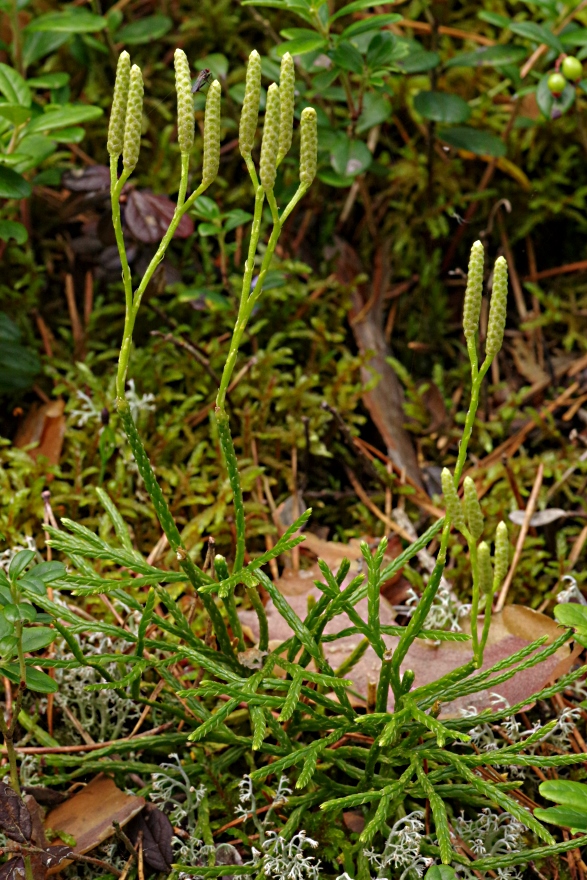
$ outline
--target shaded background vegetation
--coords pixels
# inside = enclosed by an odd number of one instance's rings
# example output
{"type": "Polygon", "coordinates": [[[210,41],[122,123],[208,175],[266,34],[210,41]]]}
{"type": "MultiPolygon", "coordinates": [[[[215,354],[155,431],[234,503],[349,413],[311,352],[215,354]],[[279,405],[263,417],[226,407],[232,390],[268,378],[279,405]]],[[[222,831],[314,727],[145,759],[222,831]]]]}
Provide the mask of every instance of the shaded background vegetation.
{"type": "MultiPolygon", "coordinates": [[[[529,536],[511,594],[536,608],[570,570],[582,580],[585,466],[582,460],[587,411],[583,409],[585,333],[587,320],[585,224],[586,146],[583,88],[561,118],[547,119],[534,92],[559,52],[548,48],[522,78],[524,66],[539,43],[509,30],[503,20],[539,22],[549,30],[583,30],[586,13],[572,5],[487,2],[483,5],[411,2],[360,10],[344,23],[392,10],[403,18],[380,29],[409,45],[409,55],[438,52],[439,63],[427,70],[391,60],[383,76],[343,68],[361,115],[351,113],[342,79],[325,86],[322,49],[297,57],[299,105],[317,104],[321,123],[320,179],[287,225],[269,286],[243,347],[229,406],[247,495],[249,534],[259,536],[258,547],[276,530],[272,508],[300,489],[314,509],[313,526],[334,539],[383,534],[387,526],[357,496],[356,481],[379,509],[405,505],[420,532],[430,516],[386,457],[389,450],[362,386],[377,386],[355,325],[372,321],[388,344],[406,395],[405,414],[424,486],[435,496],[438,466],[454,460],[462,423],[458,405],[468,376],[460,325],[467,254],[472,242],[481,236],[490,259],[505,251],[516,296],[511,297],[506,344],[483,405],[472,448],[490,527],[527,499],[540,461],[546,466],[538,507],[561,508],[567,515],[529,536]],[[456,96],[469,105],[468,125],[490,136],[489,153],[459,148],[455,134],[418,110],[417,94],[428,91],[456,96]],[[490,44],[518,48],[514,63],[496,66],[451,66],[457,56],[490,44]],[[351,431],[382,454],[349,442],[332,407],[351,431]],[[495,449],[508,440],[509,474],[495,449]],[[363,147],[345,154],[344,138],[363,147]],[[516,447],[516,431],[534,422],[516,447]],[[564,405],[547,407],[567,390],[564,405]],[[364,456],[375,458],[376,474],[364,456]]],[[[67,84],[35,92],[39,104],[72,102],[101,107],[103,115],[85,124],[83,140],[76,133],[23,173],[33,186],[30,198],[3,201],[2,216],[27,227],[27,242],[3,241],[0,309],[19,327],[23,348],[38,355],[42,367],[25,388],[4,392],[0,527],[8,545],[39,532],[44,510],[41,491],[49,485],[54,512],[103,529],[93,487],[101,481],[133,527],[138,546],[148,554],[161,535],[113,415],[113,378],[124,313],[106,192],[96,164],[106,163],[105,133],[117,54],[125,46],[143,69],[146,87],[143,147],[131,198],[138,198],[133,224],[127,207],[127,234],[134,243],[134,269],[138,272],[155,247],[136,214],[166,212],[165,203],[139,201],[149,193],[174,198],[180,176],[174,117],[173,50],[181,45],[197,70],[208,65],[223,83],[224,141],[220,177],[204,202],[149,288],[136,331],[131,371],[139,401],[141,430],[189,545],[199,557],[209,534],[230,555],[234,532],[227,507],[230,498],[209,413],[236,310],[237,281],[248,230],[241,211],[250,212],[253,200],[235,137],[246,59],[252,47],[268,58],[266,73],[274,75],[283,38],[295,40],[300,21],[289,11],[205,0],[196,7],[189,3],[19,4],[18,15],[4,2],[2,60],[30,78],[65,71],[67,84]],[[64,400],[67,430],[54,462],[28,456],[24,421],[32,406],[53,398],[64,400]],[[35,60],[27,27],[42,15],[74,8],[105,16],[107,26],[84,32],[51,34],[52,47],[35,60]]],[[[276,192],[280,200],[296,185],[296,160],[291,157],[284,165],[276,192]]],[[[16,362],[5,359],[2,376],[5,386],[16,362]]],[[[192,165],[197,176],[201,149],[197,142],[192,165]]],[[[572,49],[581,57],[582,34],[572,49]]],[[[203,120],[197,96],[197,125],[203,120]]]]}

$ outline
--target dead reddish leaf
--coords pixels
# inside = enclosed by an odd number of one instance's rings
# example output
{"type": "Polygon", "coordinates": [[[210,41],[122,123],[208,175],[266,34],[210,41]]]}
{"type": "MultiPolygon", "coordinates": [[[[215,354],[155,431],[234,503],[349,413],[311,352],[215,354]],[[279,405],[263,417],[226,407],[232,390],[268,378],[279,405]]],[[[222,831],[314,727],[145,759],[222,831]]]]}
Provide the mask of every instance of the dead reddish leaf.
{"type": "Polygon", "coordinates": [[[550,379],[549,375],[538,363],[535,358],[532,350],[525,338],[521,335],[514,337],[511,349],[515,365],[518,372],[522,377],[532,384],[536,383],[540,383],[550,379]]]}
{"type": "Polygon", "coordinates": [[[29,455],[35,460],[40,456],[44,456],[52,466],[59,463],[66,426],[64,412],[65,402],[61,399],[56,399],[42,405],[34,404],[21,424],[17,432],[14,443],[17,448],[24,448],[36,442],[36,447],[29,450],[29,455]]]}
{"type": "MultiPolygon", "coordinates": [[[[551,643],[561,634],[557,622],[540,613],[521,606],[506,606],[501,613],[494,614],[482,670],[487,669],[542,636],[547,635],[551,643]]],[[[479,711],[492,705],[492,695],[497,693],[511,705],[522,701],[568,670],[574,658],[569,648],[563,645],[554,655],[532,668],[522,671],[503,683],[444,706],[442,717],[459,715],[461,709],[473,706],[479,711]]],[[[427,640],[415,640],[401,669],[412,669],[415,674],[415,687],[430,683],[469,661],[473,655],[469,642],[444,642],[437,644],[427,640]]],[[[286,571],[276,585],[297,615],[303,620],[308,614],[308,597],[319,599],[322,594],[312,581],[323,579],[317,566],[296,572],[286,571]]],[[[362,658],[346,677],[350,680],[356,693],[366,696],[369,683],[377,683],[381,662],[370,646],[362,658]]],[[[337,668],[358,645],[362,637],[358,634],[324,643],[324,654],[333,669],[337,668]]],[[[292,636],[292,631],[270,601],[266,606],[271,650],[292,636]]],[[[353,625],[347,614],[341,614],[326,625],[325,634],[332,634],[353,625]]],[[[240,612],[241,620],[254,637],[258,639],[258,623],[254,611],[240,612]]],[[[394,624],[394,613],[387,601],[381,597],[380,618],[382,625],[394,624]]],[[[367,598],[354,606],[362,618],[367,619],[367,598]]],[[[399,637],[385,635],[384,640],[388,648],[395,649],[399,637]]],[[[358,565],[355,560],[343,585],[347,585],[357,573],[358,565]]],[[[365,701],[350,694],[349,699],[357,706],[365,705],[365,701]]],[[[393,697],[390,693],[388,709],[393,711],[393,697]]]]}
{"type": "Polygon", "coordinates": [[[147,803],[144,810],[132,820],[127,829],[129,839],[136,847],[140,833],[142,836],[143,856],[146,864],[156,871],[169,873],[173,860],[172,839],[175,831],[167,815],[153,804],[147,803]]]}
{"type": "Polygon", "coordinates": [[[361,833],[365,826],[365,818],[360,812],[343,812],[343,821],[346,827],[351,831],[357,833],[361,833]]]}
{"type": "MultiPolygon", "coordinates": [[[[126,794],[120,790],[110,778],[100,774],[85,787],[66,802],[58,806],[48,814],[45,820],[45,828],[56,832],[63,831],[77,840],[73,850],[76,854],[85,854],[93,849],[114,833],[113,821],[118,822],[120,826],[124,826],[145,807],[145,798],[126,794]]],[[[58,868],[49,868],[49,875],[63,868],[68,863],[62,863],[58,868]]]]}

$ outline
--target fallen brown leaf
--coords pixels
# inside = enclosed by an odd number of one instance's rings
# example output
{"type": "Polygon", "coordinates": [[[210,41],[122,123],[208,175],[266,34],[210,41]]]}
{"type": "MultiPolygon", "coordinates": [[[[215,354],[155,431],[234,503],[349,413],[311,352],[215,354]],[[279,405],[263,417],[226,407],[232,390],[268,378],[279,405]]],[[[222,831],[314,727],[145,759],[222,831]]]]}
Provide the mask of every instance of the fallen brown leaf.
{"type": "Polygon", "coordinates": [[[15,447],[22,448],[34,443],[38,444],[34,448],[29,450],[29,455],[35,460],[40,456],[44,456],[52,466],[59,463],[66,425],[64,413],[65,402],[58,398],[42,405],[34,404],[19,427],[14,441],[15,447]]]}
{"type": "MultiPolygon", "coordinates": [[[[482,671],[487,669],[542,636],[547,635],[549,644],[561,633],[559,625],[549,617],[526,607],[512,605],[493,615],[482,671]]],[[[458,716],[461,709],[473,707],[478,711],[492,706],[493,695],[497,693],[511,705],[522,701],[569,670],[575,655],[564,645],[555,654],[536,666],[518,673],[506,682],[453,702],[443,707],[442,717],[458,716]]],[[[401,669],[412,669],[415,674],[415,687],[431,683],[472,659],[470,642],[443,642],[436,644],[428,640],[415,640],[401,669]]],[[[308,598],[320,599],[322,593],[312,582],[323,579],[316,564],[308,569],[295,572],[288,569],[276,585],[296,614],[303,620],[308,614],[308,598]]],[[[353,685],[348,697],[355,706],[364,706],[369,684],[378,682],[381,662],[370,646],[361,659],[346,677],[353,685]]],[[[333,669],[337,669],[363,639],[360,633],[324,643],[324,655],[333,669]]],[[[292,636],[292,631],[270,601],[266,606],[271,650],[292,636]]],[[[350,618],[342,613],[326,625],[324,634],[334,634],[352,625],[350,618]]],[[[252,611],[242,611],[239,616],[254,638],[258,639],[257,615],[252,611]]],[[[381,596],[380,617],[382,626],[394,624],[394,613],[387,601],[381,596]]],[[[367,619],[367,598],[356,604],[355,608],[363,619],[367,619]]],[[[342,586],[347,586],[360,568],[355,560],[342,586]]],[[[398,637],[385,635],[384,640],[388,648],[393,649],[398,645],[398,637]]],[[[394,700],[390,692],[388,710],[393,711],[394,700]]]]}
{"type": "MultiPolygon", "coordinates": [[[[126,794],[120,790],[110,778],[100,774],[71,798],[48,813],[45,819],[45,828],[57,832],[62,831],[73,837],[77,841],[72,851],[77,854],[86,854],[114,834],[114,820],[121,826],[125,825],[145,807],[145,798],[126,794]]],[[[66,862],[57,867],[49,869],[48,875],[55,873],[71,862],[66,862]]]]}

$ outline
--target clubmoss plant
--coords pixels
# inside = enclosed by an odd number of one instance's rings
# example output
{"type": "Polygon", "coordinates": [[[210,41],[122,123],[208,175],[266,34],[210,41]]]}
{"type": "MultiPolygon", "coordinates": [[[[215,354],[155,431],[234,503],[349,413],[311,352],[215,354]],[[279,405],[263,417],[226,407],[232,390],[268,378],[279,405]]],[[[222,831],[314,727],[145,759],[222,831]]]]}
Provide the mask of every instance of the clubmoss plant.
{"type": "MultiPolygon", "coordinates": [[[[250,55],[239,136],[240,148],[254,189],[255,205],[236,321],[216,400],[215,416],[218,438],[234,498],[236,543],[233,566],[218,554],[208,570],[199,567],[187,551],[139,437],[125,391],[134,325],[142,296],[184,213],[211,183],[216,172],[220,137],[220,85],[210,84],[204,126],[204,171],[201,184],[187,197],[189,139],[181,135],[181,178],[175,215],[143,277],[134,290],[120,227],[120,195],[140,143],[141,75],[131,68],[122,153],[130,158],[118,178],[119,152],[111,152],[113,222],[123,268],[126,317],[117,378],[117,408],[138,468],[180,570],[163,572],[139,554],[115,505],[103,490],[98,492],[115,531],[119,547],[66,519],[60,532],[47,526],[53,546],[70,556],[78,571],[58,583],[80,595],[105,594],[126,606],[136,618],[137,629],[83,621],[84,631],[97,627],[131,643],[123,677],[113,680],[107,668],[113,656],[93,657],[91,663],[105,679],[90,688],[121,690],[152,706],[152,671],[165,685],[164,710],[182,721],[181,728],[156,738],[160,747],[198,751],[205,761],[222,746],[215,768],[246,758],[251,770],[246,779],[252,804],[254,786],[287,777],[295,793],[284,806],[288,813],[278,839],[260,837],[263,862],[276,870],[288,857],[305,859],[308,877],[316,874],[317,864],[302,852],[311,839],[300,830],[301,821],[323,813],[337,825],[348,809],[361,809],[366,825],[344,854],[347,876],[367,876],[370,863],[382,868],[392,864],[406,822],[398,825],[405,803],[428,803],[436,841],[414,845],[410,861],[422,868],[432,860],[495,872],[519,863],[519,853],[487,854],[475,862],[453,849],[449,802],[467,793],[477,804],[499,806],[544,844],[531,852],[531,858],[546,857],[586,843],[587,837],[557,845],[548,830],[510,793],[511,783],[476,774],[479,767],[561,767],[582,761],[583,755],[526,753],[545,733],[541,730],[484,754],[471,748],[471,729],[501,722],[533,700],[552,696],[586,672],[574,669],[555,684],[505,710],[494,707],[473,718],[442,718],[441,709],[458,698],[489,689],[552,656],[572,635],[568,629],[549,645],[544,636],[481,672],[491,619],[492,599],[507,572],[508,540],[505,524],[498,525],[492,561],[489,543],[481,540],[485,525],[473,479],[464,483],[464,502],[459,492],[483,380],[503,340],[507,303],[507,266],[501,258],[496,263],[485,354],[479,365],[477,335],[483,276],[482,247],[474,244],[465,305],[465,332],[471,372],[470,401],[454,471],[441,474],[447,514],[386,565],[386,538],[373,551],[362,543],[362,572],[349,579],[350,562],[344,559],[336,573],[320,560],[320,596],[301,619],[262,567],[298,544],[310,510],[301,515],[272,548],[245,565],[245,515],[238,463],[230,431],[226,398],[243,334],[260,296],[283,224],[312,182],[316,172],[317,116],[311,107],[301,112],[300,185],[288,205],[280,212],[274,192],[276,170],[285,144],[283,96],[290,102],[291,72],[287,61],[281,87],[269,87],[259,173],[253,160],[259,105],[261,61],[256,51],[250,55]],[[471,634],[425,629],[425,622],[441,588],[453,527],[467,540],[471,564],[471,634]],[[381,624],[380,588],[438,535],[438,558],[407,626],[381,624]],[[415,639],[470,642],[472,658],[454,671],[421,685],[408,665],[415,639]],[[367,645],[378,662],[378,678],[367,713],[351,696],[353,671],[367,645]],[[190,616],[177,598],[187,583],[201,600],[211,623],[205,640],[194,633],[190,616]],[[243,584],[258,618],[258,644],[247,647],[247,633],[239,620],[234,590],[243,584]],[[259,589],[260,585],[292,634],[271,650],[269,626],[259,589]],[[359,636],[359,644],[338,669],[331,668],[324,645],[348,635],[359,636]],[[265,201],[273,225],[257,268],[265,201]],[[96,572],[90,561],[98,559],[119,567],[123,576],[96,572]],[[345,613],[346,625],[334,633],[328,625],[345,613]],[[366,614],[356,607],[366,599],[366,614]]],[[[193,870],[200,876],[219,876],[226,868],[214,865],[215,852],[207,795],[198,805],[198,828],[208,863],[193,870]]],[[[74,636],[81,624],[73,613],[59,610],[68,625],[56,624],[77,663],[88,664],[74,636]]],[[[115,743],[110,767],[127,767],[119,756],[133,749],[132,740],[115,743]]],[[[178,54],[178,106],[185,109],[185,63],[178,54]]],[[[38,597],[41,608],[56,613],[49,599],[38,597]]],[[[241,871],[260,873],[261,861],[241,871]]],[[[180,864],[174,870],[189,874],[191,866],[180,864]]],[[[121,93],[127,62],[120,65],[121,93]]],[[[200,764],[190,757],[192,773],[200,764]]]]}

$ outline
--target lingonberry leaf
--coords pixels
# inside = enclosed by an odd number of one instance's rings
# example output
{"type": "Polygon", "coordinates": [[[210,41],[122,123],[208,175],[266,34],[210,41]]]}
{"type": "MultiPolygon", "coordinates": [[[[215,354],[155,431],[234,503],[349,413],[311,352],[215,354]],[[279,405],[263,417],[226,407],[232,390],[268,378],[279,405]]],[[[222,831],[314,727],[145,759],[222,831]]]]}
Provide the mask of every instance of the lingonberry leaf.
{"type": "Polygon", "coordinates": [[[154,805],[148,803],[143,810],[128,824],[127,833],[134,845],[138,839],[139,832],[142,832],[143,846],[143,856],[146,864],[157,871],[168,873],[173,861],[173,853],[171,843],[174,832],[170,821],[166,814],[154,805]]]}
{"type": "Polygon", "coordinates": [[[0,782],[0,827],[6,836],[19,843],[25,843],[29,841],[32,833],[32,820],[26,805],[20,796],[8,785],[0,782]]]}

